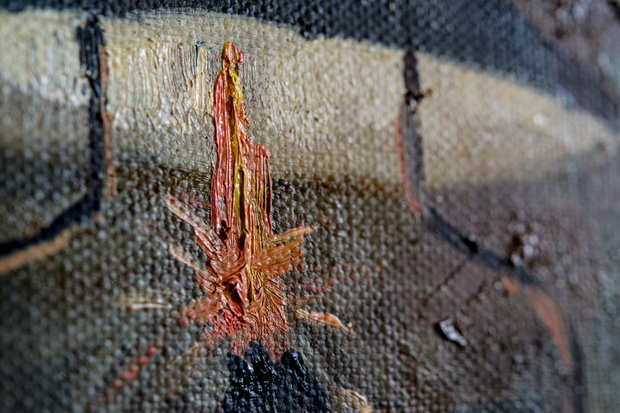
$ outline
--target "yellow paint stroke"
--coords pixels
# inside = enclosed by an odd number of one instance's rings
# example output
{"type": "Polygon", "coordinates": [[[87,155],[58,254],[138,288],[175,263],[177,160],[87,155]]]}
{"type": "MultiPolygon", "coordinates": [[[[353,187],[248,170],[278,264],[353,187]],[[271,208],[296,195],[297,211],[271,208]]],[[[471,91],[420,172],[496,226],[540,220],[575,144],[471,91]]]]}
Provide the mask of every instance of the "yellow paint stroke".
{"type": "Polygon", "coordinates": [[[163,309],[164,310],[168,310],[173,308],[173,306],[170,302],[172,298],[174,298],[173,294],[166,291],[154,289],[149,289],[124,296],[114,303],[119,307],[125,307],[132,311],[153,310],[163,309]]]}
{"type": "Polygon", "coordinates": [[[339,387],[333,388],[332,386],[332,390],[347,404],[358,412],[361,413],[372,413],[372,408],[368,402],[365,396],[356,391],[351,389],[347,389],[339,387]]]}

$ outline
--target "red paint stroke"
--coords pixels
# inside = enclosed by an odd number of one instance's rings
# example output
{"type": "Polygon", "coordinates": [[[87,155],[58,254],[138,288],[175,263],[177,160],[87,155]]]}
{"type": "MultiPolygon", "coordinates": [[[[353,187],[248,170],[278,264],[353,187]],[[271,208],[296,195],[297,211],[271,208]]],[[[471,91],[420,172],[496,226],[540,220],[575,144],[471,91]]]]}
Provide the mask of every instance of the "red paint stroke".
{"type": "Polygon", "coordinates": [[[525,285],[521,287],[515,279],[505,276],[501,278],[505,289],[511,294],[516,294],[522,290],[538,316],[546,326],[552,337],[562,360],[565,366],[570,369],[574,369],[574,362],[570,347],[570,341],[569,328],[567,324],[561,308],[541,287],[525,285]]]}
{"type": "Polygon", "coordinates": [[[140,371],[149,364],[153,357],[158,354],[163,347],[163,343],[159,338],[154,345],[150,345],[142,350],[138,356],[122,367],[115,377],[109,383],[105,388],[102,393],[98,394],[89,405],[87,410],[90,412],[102,412],[106,411],[104,406],[114,403],[116,395],[137,377],[140,371]]]}
{"type": "Polygon", "coordinates": [[[194,227],[196,241],[208,258],[206,268],[202,269],[176,254],[178,260],[194,268],[201,287],[208,295],[184,310],[182,319],[191,319],[198,323],[210,326],[210,334],[218,339],[231,338],[233,352],[242,356],[251,341],[259,339],[276,361],[286,348],[285,336],[290,327],[285,315],[286,298],[281,276],[302,263],[302,245],[304,236],[313,230],[309,227],[295,228],[280,234],[274,234],[272,228],[272,191],[269,164],[269,153],[263,145],[254,144],[247,131],[249,122],[245,112],[238,73],[244,60],[244,54],[231,42],[226,42],[222,52],[223,67],[214,85],[214,138],[217,149],[217,160],[211,183],[211,227],[194,221],[185,211],[184,205],[171,196],[166,201],[171,211],[194,227]]]}
{"type": "Polygon", "coordinates": [[[571,353],[569,329],[562,310],[559,306],[545,291],[538,287],[534,286],[523,286],[523,291],[537,314],[550,332],[563,363],[569,370],[573,370],[575,361],[571,353]]]}

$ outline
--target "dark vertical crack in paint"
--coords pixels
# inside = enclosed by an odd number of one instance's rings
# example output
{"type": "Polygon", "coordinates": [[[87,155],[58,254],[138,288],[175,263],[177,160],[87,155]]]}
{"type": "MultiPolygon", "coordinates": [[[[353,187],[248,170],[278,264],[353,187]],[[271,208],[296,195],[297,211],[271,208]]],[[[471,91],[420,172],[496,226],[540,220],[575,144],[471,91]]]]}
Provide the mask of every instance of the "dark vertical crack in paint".
{"type": "MultiPolygon", "coordinates": [[[[404,81],[406,89],[405,102],[401,115],[400,134],[401,140],[407,130],[411,148],[411,160],[413,164],[409,175],[413,175],[414,183],[414,194],[410,194],[411,190],[407,182],[408,177],[404,176],[404,183],[408,198],[415,197],[416,201],[415,209],[410,206],[414,215],[419,216],[425,228],[453,249],[465,255],[474,262],[495,272],[506,274],[512,278],[524,289],[528,288],[546,297],[556,305],[545,290],[543,283],[539,280],[524,267],[515,263],[508,258],[481,247],[476,241],[440,215],[440,213],[427,204],[423,186],[423,160],[421,153],[422,141],[416,130],[415,121],[417,107],[423,99],[424,95],[421,90],[416,58],[413,51],[408,51],[404,58],[404,81]]],[[[585,395],[583,363],[583,356],[579,339],[570,318],[563,316],[568,327],[566,332],[572,367],[572,405],[575,413],[581,413],[585,411],[585,395]]],[[[549,323],[553,323],[553,315],[546,320],[542,319],[551,331],[549,323]]]]}
{"type": "Polygon", "coordinates": [[[103,35],[97,16],[91,15],[83,28],[78,28],[77,37],[80,47],[80,62],[85,69],[91,92],[89,104],[90,125],[89,138],[91,169],[89,194],[83,200],[88,204],[86,208],[91,211],[90,215],[101,209],[104,188],[105,164],[104,126],[102,112],[102,92],[101,49],[104,45],[103,35]]]}
{"type": "MultiPolygon", "coordinates": [[[[423,100],[424,95],[421,89],[417,64],[417,60],[413,52],[409,49],[404,56],[405,62],[405,70],[404,75],[406,90],[406,97],[409,107],[416,107],[423,100]]],[[[412,135],[411,143],[413,144],[412,149],[412,157],[414,164],[414,172],[415,188],[418,195],[422,192],[421,187],[424,182],[424,172],[422,167],[423,151],[421,140],[412,135]]],[[[409,128],[410,133],[415,135],[417,130],[415,126],[415,120],[413,116],[408,116],[408,122],[413,126],[409,128]]],[[[417,201],[424,203],[424,198],[417,201]]]]}
{"type": "Polygon", "coordinates": [[[0,243],[0,257],[11,254],[29,246],[48,241],[59,235],[66,228],[75,223],[84,221],[93,217],[101,208],[103,196],[105,171],[104,123],[102,113],[102,95],[100,62],[101,48],[104,44],[103,34],[96,16],[90,16],[83,27],[78,28],[76,37],[80,47],[80,61],[84,69],[91,91],[89,103],[89,124],[90,177],[89,188],[86,194],[78,201],[58,215],[51,223],[32,236],[20,239],[11,240],[0,243]]]}
{"type": "Polygon", "coordinates": [[[267,351],[257,340],[249,345],[243,359],[231,353],[228,357],[228,365],[230,372],[229,386],[226,392],[222,407],[225,412],[229,413],[245,412],[249,413],[258,412],[325,412],[329,411],[327,396],[316,379],[305,365],[302,356],[293,350],[286,351],[277,363],[273,362],[267,351]]]}

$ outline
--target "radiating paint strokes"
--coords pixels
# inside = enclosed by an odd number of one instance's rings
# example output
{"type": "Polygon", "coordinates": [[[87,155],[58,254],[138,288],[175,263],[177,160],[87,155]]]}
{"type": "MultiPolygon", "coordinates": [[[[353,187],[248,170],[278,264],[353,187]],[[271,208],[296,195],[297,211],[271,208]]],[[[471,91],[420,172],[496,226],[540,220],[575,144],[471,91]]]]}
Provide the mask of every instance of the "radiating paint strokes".
{"type": "Polygon", "coordinates": [[[119,307],[125,307],[131,311],[154,310],[171,310],[173,307],[169,300],[175,296],[171,293],[165,291],[153,289],[146,289],[148,290],[125,295],[115,302],[115,305],[119,307]]]}
{"type": "Polygon", "coordinates": [[[280,234],[274,234],[272,227],[272,192],[269,165],[269,153],[263,145],[254,144],[247,131],[249,121],[245,112],[238,74],[244,59],[244,53],[231,42],[226,42],[222,52],[223,68],[217,77],[214,88],[214,138],[217,149],[217,160],[211,183],[211,226],[193,216],[183,203],[170,195],[165,199],[169,210],[193,227],[196,240],[208,259],[205,268],[201,267],[179,247],[171,247],[171,254],[180,262],[193,268],[202,289],[208,294],[183,311],[183,316],[209,326],[208,333],[219,339],[231,338],[233,353],[242,356],[252,340],[259,340],[276,361],[286,348],[285,334],[290,327],[285,314],[286,299],[282,275],[302,263],[302,245],[304,236],[313,230],[309,227],[295,228],[280,234]]]}

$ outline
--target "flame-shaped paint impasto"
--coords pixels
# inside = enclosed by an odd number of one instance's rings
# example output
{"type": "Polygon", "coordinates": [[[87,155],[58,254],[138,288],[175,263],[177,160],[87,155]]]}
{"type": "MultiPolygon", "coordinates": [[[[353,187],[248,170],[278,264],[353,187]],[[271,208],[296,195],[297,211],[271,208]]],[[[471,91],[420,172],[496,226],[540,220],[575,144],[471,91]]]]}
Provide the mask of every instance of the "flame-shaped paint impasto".
{"type": "Polygon", "coordinates": [[[268,150],[262,145],[254,144],[247,131],[248,119],[245,112],[238,73],[244,60],[244,54],[231,42],[226,42],[222,52],[223,68],[217,77],[214,88],[214,137],[217,150],[217,161],[211,183],[211,227],[192,214],[182,202],[171,196],[166,197],[167,206],[179,218],[192,225],[197,242],[208,258],[207,265],[203,268],[178,247],[170,247],[170,253],[179,261],[193,268],[201,288],[208,294],[183,311],[183,320],[208,324],[206,332],[216,339],[231,338],[233,352],[242,356],[251,340],[260,340],[275,361],[286,348],[286,336],[289,326],[285,313],[286,299],[281,276],[301,263],[303,237],[313,230],[309,227],[295,228],[280,234],[273,234],[271,213],[272,197],[268,150]]]}

